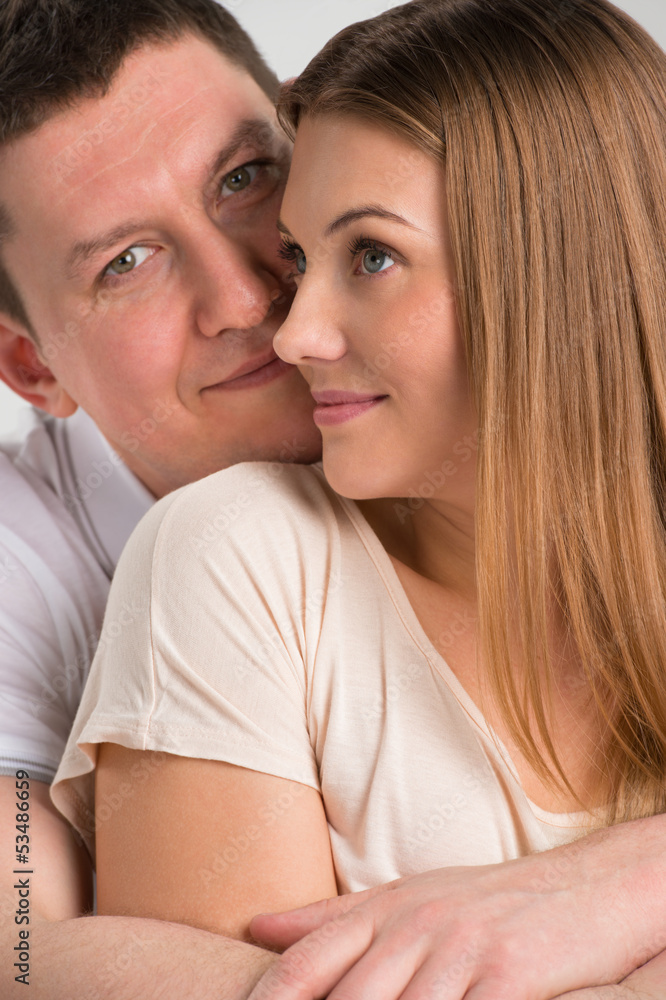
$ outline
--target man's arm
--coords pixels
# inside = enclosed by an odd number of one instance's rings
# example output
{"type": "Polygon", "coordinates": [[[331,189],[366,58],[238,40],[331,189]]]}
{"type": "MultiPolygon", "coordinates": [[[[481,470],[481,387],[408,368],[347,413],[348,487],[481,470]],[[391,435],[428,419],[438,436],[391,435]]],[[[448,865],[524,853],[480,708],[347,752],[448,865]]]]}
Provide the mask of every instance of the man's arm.
{"type": "Polygon", "coordinates": [[[275,959],[268,951],[184,925],[131,917],[79,916],[91,905],[92,875],[86,850],[79,845],[71,828],[52,806],[45,783],[30,782],[29,814],[30,862],[22,865],[16,859],[17,820],[16,779],[0,776],[0,996],[9,998],[30,996],[31,1000],[133,1000],[150,996],[156,1000],[179,1000],[195,993],[198,1000],[243,1000],[275,959]],[[22,976],[20,947],[29,954],[27,980],[17,981],[15,977],[22,976]],[[30,923],[16,923],[27,913],[30,923]],[[29,910],[21,900],[28,900],[29,910]]]}
{"type": "Polygon", "coordinates": [[[251,1000],[302,1000],[327,994],[338,984],[352,996],[365,996],[374,981],[380,979],[387,954],[402,950],[401,979],[394,975],[383,983],[382,1000],[397,1000],[411,979],[420,988],[415,997],[445,994],[448,1000],[549,1000],[566,992],[594,986],[581,1000],[648,1000],[655,989],[660,1000],[666,996],[663,982],[666,960],[659,956],[666,946],[666,816],[658,815],[601,830],[566,846],[496,865],[442,869],[404,878],[370,890],[343,896],[279,915],[255,917],[250,927],[254,938],[275,948],[287,948],[251,995],[251,1000]]]}

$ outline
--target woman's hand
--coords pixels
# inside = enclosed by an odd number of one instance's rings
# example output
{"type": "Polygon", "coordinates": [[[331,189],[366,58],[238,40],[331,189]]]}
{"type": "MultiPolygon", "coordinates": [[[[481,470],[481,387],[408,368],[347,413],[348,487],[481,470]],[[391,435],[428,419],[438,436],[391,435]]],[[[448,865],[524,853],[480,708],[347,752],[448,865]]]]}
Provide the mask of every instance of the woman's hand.
{"type": "MultiPolygon", "coordinates": [[[[288,950],[255,988],[249,1000],[311,1000],[327,996],[332,1000],[369,997],[378,1000],[548,1000],[568,991],[616,983],[666,946],[666,939],[657,937],[659,913],[646,914],[648,898],[641,894],[638,867],[628,852],[630,838],[638,834],[642,821],[615,835],[616,827],[559,849],[498,865],[443,869],[405,878],[368,891],[347,895],[279,915],[255,916],[250,930],[259,943],[288,950]]],[[[609,987],[599,1000],[619,1000],[618,987],[609,987]]],[[[597,1000],[585,990],[575,1000],[597,1000]]]]}

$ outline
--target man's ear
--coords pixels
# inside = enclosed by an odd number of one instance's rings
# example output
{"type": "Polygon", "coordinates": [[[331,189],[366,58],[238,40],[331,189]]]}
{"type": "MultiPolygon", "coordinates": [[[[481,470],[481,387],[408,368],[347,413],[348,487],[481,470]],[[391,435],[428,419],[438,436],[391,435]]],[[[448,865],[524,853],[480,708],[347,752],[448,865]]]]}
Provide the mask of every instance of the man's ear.
{"type": "Polygon", "coordinates": [[[56,417],[66,417],[72,415],[78,406],[60,384],[40,356],[39,349],[28,332],[21,324],[0,311],[0,378],[16,393],[31,404],[56,417]]]}

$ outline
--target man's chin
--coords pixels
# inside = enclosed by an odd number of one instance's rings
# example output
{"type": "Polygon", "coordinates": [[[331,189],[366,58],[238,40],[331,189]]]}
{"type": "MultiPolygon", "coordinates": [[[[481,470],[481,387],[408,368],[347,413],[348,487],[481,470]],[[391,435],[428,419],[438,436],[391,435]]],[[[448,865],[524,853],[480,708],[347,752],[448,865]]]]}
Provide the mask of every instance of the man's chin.
{"type": "Polygon", "coordinates": [[[126,464],[142,483],[158,498],[184,486],[235,465],[246,462],[264,462],[290,464],[309,464],[319,461],[322,455],[322,439],[318,429],[306,413],[301,419],[292,417],[281,422],[278,417],[262,434],[255,427],[254,438],[219,442],[190,441],[190,446],[175,450],[172,444],[167,455],[138,450],[131,452],[119,448],[120,454],[126,464]]]}

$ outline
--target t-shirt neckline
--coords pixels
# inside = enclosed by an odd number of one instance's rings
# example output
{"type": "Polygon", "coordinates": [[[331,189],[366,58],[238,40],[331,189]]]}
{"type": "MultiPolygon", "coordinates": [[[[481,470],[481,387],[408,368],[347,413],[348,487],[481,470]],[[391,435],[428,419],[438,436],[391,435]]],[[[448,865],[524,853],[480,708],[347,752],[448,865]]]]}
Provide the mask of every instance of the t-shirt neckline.
{"type": "Polygon", "coordinates": [[[549,812],[531,801],[524,791],[514,763],[505,745],[491,729],[482,713],[444,658],[428,638],[409,600],[389,555],[372,527],[356,502],[336,494],[374,564],[391,601],[394,605],[408,634],[415,645],[445,680],[462,709],[498,752],[519,787],[521,792],[537,819],[554,826],[582,826],[591,815],[587,812],[561,813],[549,812]]]}

